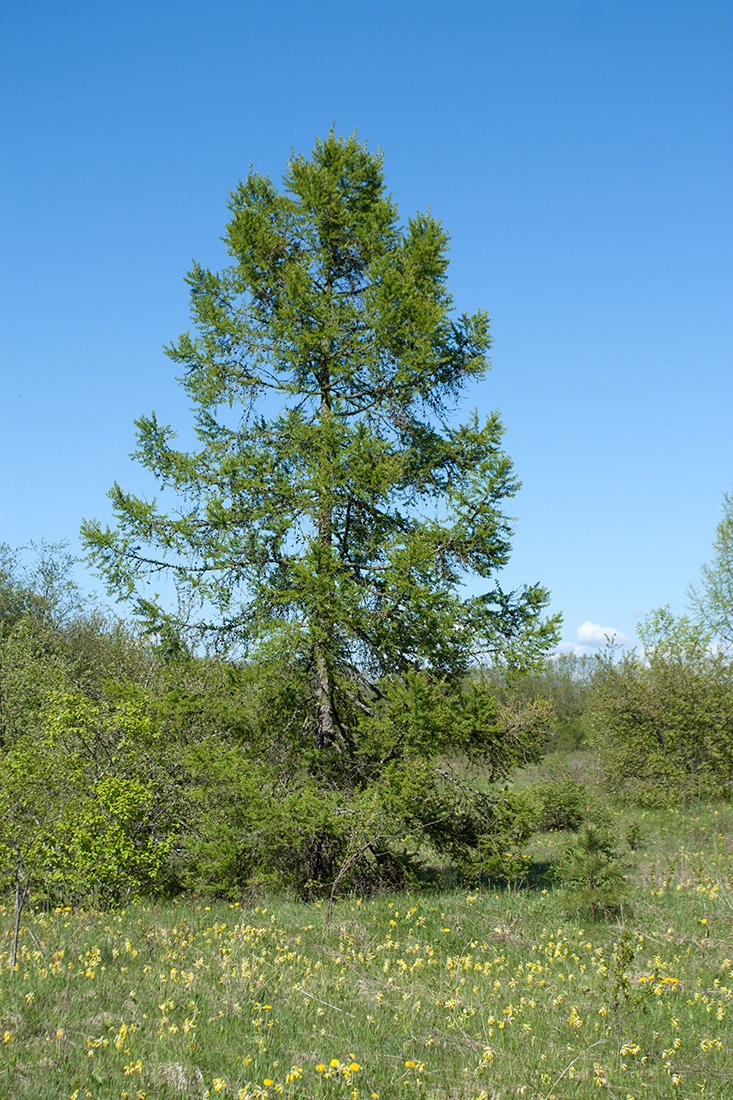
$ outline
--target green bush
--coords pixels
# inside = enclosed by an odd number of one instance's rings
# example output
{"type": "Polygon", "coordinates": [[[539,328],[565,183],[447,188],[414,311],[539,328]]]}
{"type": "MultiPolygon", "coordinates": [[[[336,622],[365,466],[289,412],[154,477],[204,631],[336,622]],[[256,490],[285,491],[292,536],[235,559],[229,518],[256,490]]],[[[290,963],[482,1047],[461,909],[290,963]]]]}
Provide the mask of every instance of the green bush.
{"type": "Polygon", "coordinates": [[[675,618],[666,607],[652,613],[638,630],[644,646],[643,653],[628,652],[620,656],[611,648],[600,660],[592,694],[594,741],[603,761],[607,786],[617,795],[646,808],[662,808],[677,804],[693,807],[703,798],[727,797],[733,790],[733,665],[728,654],[709,650],[710,635],[685,617],[675,618]]]}
{"type": "Polygon", "coordinates": [[[488,806],[484,822],[484,832],[478,839],[470,858],[468,875],[487,876],[492,879],[510,882],[520,880],[526,873],[525,861],[517,850],[528,840],[536,828],[538,812],[537,800],[533,791],[528,788],[513,790],[502,790],[488,806]]]}
{"type": "Polygon", "coordinates": [[[539,808],[538,828],[544,831],[576,830],[584,819],[590,799],[590,795],[585,784],[570,778],[554,781],[547,781],[538,785],[536,791],[539,808]]]}

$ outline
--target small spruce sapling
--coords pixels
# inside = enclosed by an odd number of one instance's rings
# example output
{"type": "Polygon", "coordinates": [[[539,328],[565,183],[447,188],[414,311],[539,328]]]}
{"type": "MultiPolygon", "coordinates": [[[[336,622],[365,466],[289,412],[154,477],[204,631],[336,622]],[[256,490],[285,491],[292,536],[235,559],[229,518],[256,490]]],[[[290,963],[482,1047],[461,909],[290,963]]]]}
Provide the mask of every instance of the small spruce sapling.
{"type": "Polygon", "coordinates": [[[590,803],[587,807],[586,819],[576,837],[566,848],[555,873],[560,881],[568,890],[568,901],[572,909],[588,912],[592,920],[606,918],[619,910],[623,901],[626,881],[625,869],[618,850],[618,844],[606,815],[597,807],[593,812],[590,803]]]}

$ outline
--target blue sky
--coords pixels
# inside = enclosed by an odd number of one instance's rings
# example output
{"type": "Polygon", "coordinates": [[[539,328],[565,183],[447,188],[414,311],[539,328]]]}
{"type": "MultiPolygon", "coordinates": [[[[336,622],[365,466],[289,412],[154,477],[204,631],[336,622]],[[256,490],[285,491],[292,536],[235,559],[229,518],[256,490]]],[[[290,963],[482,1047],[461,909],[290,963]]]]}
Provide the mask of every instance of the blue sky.
{"type": "Polygon", "coordinates": [[[161,348],[189,326],[184,275],[193,260],[221,267],[226,195],[251,165],[279,180],[291,150],[307,152],[332,126],[384,150],[387,183],[404,216],[429,206],[452,234],[451,287],[459,310],[488,309],[494,333],[493,370],[465,399],[465,408],[500,409],[506,426],[506,446],[524,486],[510,509],[516,517],[515,551],[502,583],[543,582],[563,615],[566,644],[596,644],[601,626],[633,636],[637,620],[661,603],[683,612],[687,586],[709,554],[724,491],[733,488],[732,223],[733,7],[727,0],[453,0],[377,0],[369,5],[274,0],[268,5],[222,0],[112,4],[71,1],[6,7],[0,60],[2,111],[2,383],[0,407],[0,542],[68,539],[76,551],[81,518],[108,517],[106,492],[114,480],[140,490],[147,482],[131,460],[134,418],[154,409],[161,420],[185,427],[187,404],[161,348]]]}

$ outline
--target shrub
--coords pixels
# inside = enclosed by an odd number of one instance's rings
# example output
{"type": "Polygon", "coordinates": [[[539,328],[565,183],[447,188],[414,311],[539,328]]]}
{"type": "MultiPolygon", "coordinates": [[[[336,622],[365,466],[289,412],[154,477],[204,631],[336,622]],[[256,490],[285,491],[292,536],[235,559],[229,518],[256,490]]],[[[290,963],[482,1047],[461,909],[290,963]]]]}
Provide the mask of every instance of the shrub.
{"type": "Polygon", "coordinates": [[[643,654],[626,653],[619,659],[612,647],[599,661],[599,672],[594,681],[592,706],[595,741],[604,763],[607,785],[616,793],[646,807],[699,804],[701,797],[723,797],[733,789],[733,665],[728,654],[710,652],[708,635],[684,617],[676,619],[665,607],[651,614],[638,631],[644,644],[643,654]]]}
{"type": "Polygon", "coordinates": [[[583,821],[590,798],[586,785],[570,778],[557,781],[548,781],[538,785],[536,789],[539,803],[539,814],[538,827],[542,830],[576,830],[583,821]]]}
{"type": "Polygon", "coordinates": [[[526,868],[523,860],[517,851],[529,838],[537,827],[538,805],[534,792],[528,788],[514,790],[502,790],[495,798],[491,804],[485,819],[483,834],[479,837],[470,860],[470,873],[479,876],[486,875],[493,879],[510,882],[519,880],[525,875],[526,868]]]}

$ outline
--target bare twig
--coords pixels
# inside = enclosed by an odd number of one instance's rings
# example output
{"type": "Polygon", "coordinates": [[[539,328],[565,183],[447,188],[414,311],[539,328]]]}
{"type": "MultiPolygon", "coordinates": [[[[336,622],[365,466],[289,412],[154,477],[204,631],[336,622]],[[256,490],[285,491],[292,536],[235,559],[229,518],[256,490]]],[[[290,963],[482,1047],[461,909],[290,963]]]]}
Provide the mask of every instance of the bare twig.
{"type": "Polygon", "coordinates": [[[595,1047],[609,1041],[605,1038],[597,1041],[586,1048],[572,1060],[555,1080],[546,1094],[543,1100],[549,1100],[554,1090],[557,1085],[569,1071],[577,1061],[595,1047]]]}
{"type": "Polygon", "coordinates": [[[355,1015],[330,1003],[325,1001],[314,995],[298,987],[295,987],[297,992],[310,1000],[313,1000],[333,1010],[346,1015],[353,1019],[357,1019],[355,1015]]]}

